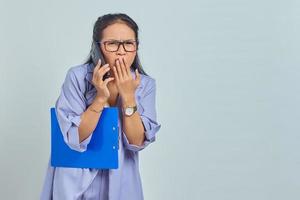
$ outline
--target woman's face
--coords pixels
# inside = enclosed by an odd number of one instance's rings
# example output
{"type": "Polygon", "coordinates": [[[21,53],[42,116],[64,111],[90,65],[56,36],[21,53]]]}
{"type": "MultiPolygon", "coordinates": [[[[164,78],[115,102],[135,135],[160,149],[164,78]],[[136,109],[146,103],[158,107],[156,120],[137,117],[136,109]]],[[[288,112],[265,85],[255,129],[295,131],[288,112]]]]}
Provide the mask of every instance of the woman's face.
{"type": "MultiPolygon", "coordinates": [[[[118,22],[108,26],[103,30],[102,34],[102,38],[101,42],[114,40],[121,41],[133,40],[134,41],[136,40],[134,31],[129,27],[126,24],[118,22]]],[[[124,58],[128,68],[131,66],[134,60],[136,55],[136,51],[132,52],[126,52],[123,46],[124,45],[120,45],[118,51],[114,52],[110,52],[106,50],[104,45],[105,44],[101,43],[101,50],[102,50],[105,61],[109,64],[109,66],[111,69],[111,75],[113,71],[112,67],[117,65],[116,64],[116,60],[119,58],[122,62],[122,58],[124,58]]]]}

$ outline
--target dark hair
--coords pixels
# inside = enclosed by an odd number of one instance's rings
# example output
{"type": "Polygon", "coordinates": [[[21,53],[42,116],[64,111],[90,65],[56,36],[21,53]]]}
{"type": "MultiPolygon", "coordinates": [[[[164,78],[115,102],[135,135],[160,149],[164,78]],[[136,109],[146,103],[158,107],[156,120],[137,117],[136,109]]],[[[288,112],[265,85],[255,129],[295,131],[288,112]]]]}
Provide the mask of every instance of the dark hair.
{"type": "MultiPolygon", "coordinates": [[[[138,26],[133,19],[131,19],[128,15],[121,13],[117,13],[113,14],[107,14],[102,16],[98,18],[94,25],[93,32],[93,41],[100,41],[102,38],[102,33],[104,29],[108,26],[113,24],[119,22],[125,23],[128,26],[134,31],[137,43],[138,46],[139,42],[138,35],[138,30],[139,30],[138,26]]],[[[143,70],[137,51],[137,53],[133,62],[131,66],[135,71],[137,68],[139,73],[148,76],[148,74],[143,70]]],[[[94,62],[92,61],[91,52],[90,53],[87,60],[86,60],[85,64],[94,62]]]]}

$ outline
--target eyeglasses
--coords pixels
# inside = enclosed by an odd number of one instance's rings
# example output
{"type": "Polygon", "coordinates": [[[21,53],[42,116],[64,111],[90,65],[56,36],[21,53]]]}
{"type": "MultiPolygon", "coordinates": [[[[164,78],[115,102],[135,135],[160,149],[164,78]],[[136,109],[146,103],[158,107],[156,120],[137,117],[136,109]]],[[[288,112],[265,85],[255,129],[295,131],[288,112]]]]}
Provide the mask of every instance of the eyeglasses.
{"type": "Polygon", "coordinates": [[[138,42],[134,40],[121,41],[115,40],[110,40],[108,41],[96,42],[100,44],[104,44],[105,50],[111,52],[116,52],[118,51],[121,44],[126,52],[133,52],[137,50],[137,48],[138,42]]]}

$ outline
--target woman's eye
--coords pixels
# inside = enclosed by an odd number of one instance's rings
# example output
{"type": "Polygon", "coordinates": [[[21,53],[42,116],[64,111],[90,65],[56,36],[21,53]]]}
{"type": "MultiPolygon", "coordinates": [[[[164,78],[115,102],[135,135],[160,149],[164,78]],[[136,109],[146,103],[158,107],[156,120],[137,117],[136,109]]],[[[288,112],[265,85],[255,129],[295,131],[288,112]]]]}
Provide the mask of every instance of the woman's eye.
{"type": "Polygon", "coordinates": [[[106,44],[111,45],[118,45],[118,43],[116,42],[109,42],[106,44]]]}
{"type": "Polygon", "coordinates": [[[132,42],[125,42],[125,45],[134,45],[134,43],[132,42]]]}

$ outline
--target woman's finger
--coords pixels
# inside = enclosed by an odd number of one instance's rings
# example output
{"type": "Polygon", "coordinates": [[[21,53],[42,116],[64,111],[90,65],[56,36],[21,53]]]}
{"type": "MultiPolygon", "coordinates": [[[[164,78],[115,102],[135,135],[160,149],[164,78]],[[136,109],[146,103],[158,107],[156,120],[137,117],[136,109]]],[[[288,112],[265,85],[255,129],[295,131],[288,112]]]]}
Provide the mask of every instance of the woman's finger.
{"type": "Polygon", "coordinates": [[[104,80],[104,82],[105,87],[108,83],[109,82],[115,79],[113,78],[115,77],[111,77],[104,80]]]}
{"type": "Polygon", "coordinates": [[[124,58],[123,60],[125,67],[127,73],[129,77],[132,77],[131,74],[130,70],[130,66],[128,66],[126,61],[125,60],[124,58]]]}
{"type": "Polygon", "coordinates": [[[137,84],[138,86],[140,83],[141,77],[140,76],[140,72],[139,74],[138,69],[135,70],[136,78],[135,80],[137,84]]]}
{"type": "Polygon", "coordinates": [[[119,77],[116,66],[113,66],[113,70],[114,76],[116,80],[117,84],[118,83],[120,79],[119,78],[119,77]]]}
{"type": "Polygon", "coordinates": [[[100,72],[99,74],[99,78],[103,81],[104,75],[108,73],[109,73],[110,69],[108,66],[105,70],[100,72]]]}
{"type": "Polygon", "coordinates": [[[118,59],[117,59],[116,63],[116,67],[119,79],[119,80],[123,80],[123,76],[124,77],[122,73],[120,63],[118,59]]]}
{"type": "Polygon", "coordinates": [[[93,79],[94,77],[97,78],[95,77],[97,72],[99,69],[101,65],[101,59],[99,59],[97,64],[94,68],[93,73],[93,79]]]}
{"type": "Polygon", "coordinates": [[[108,72],[110,70],[109,65],[110,64],[106,64],[101,67],[100,68],[97,72],[97,80],[100,80],[100,83],[103,78],[104,74],[108,72]]]}
{"type": "Polygon", "coordinates": [[[127,73],[126,66],[124,60],[124,58],[121,58],[120,62],[121,66],[121,68],[124,78],[127,77],[129,77],[129,74],[127,73]]]}

